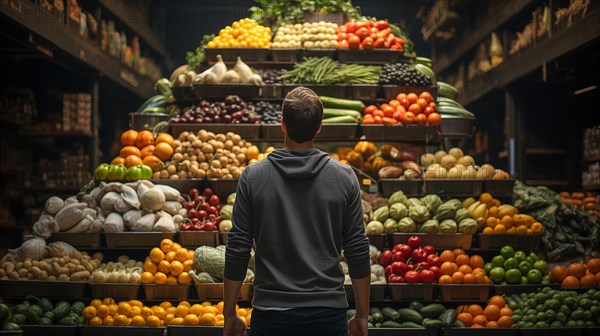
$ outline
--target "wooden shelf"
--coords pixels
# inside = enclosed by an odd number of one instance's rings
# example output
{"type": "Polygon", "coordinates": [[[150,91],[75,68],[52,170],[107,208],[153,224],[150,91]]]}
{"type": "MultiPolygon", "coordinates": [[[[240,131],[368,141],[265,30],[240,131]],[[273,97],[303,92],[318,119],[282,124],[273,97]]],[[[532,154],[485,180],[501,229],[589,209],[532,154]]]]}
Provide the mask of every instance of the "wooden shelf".
{"type": "MultiPolygon", "coordinates": [[[[45,39],[68,55],[91,67],[126,89],[143,98],[151,97],[154,93],[153,87],[154,83],[150,78],[137,74],[130,68],[106,52],[100,49],[96,43],[80,36],[66,25],[52,21],[43,8],[29,1],[20,1],[18,7],[11,6],[12,1],[1,1],[0,6],[0,11],[2,19],[6,17],[45,39]]],[[[48,57],[54,57],[51,50],[48,57]]]]}
{"type": "Polygon", "coordinates": [[[527,148],[526,150],[526,154],[529,155],[566,155],[567,151],[563,149],[551,148],[527,148]]]}
{"type": "Polygon", "coordinates": [[[568,186],[569,182],[566,180],[526,180],[525,183],[526,185],[543,186],[568,186]]]}
{"type": "Polygon", "coordinates": [[[52,192],[56,192],[63,193],[72,192],[76,193],[80,191],[82,187],[83,186],[58,186],[54,187],[40,186],[31,186],[29,187],[25,187],[21,188],[22,190],[27,191],[31,191],[52,192]]]}
{"type": "Polygon", "coordinates": [[[462,58],[468,52],[484,39],[488,37],[492,32],[528,7],[534,1],[530,0],[510,0],[503,4],[500,11],[492,13],[489,18],[485,20],[478,26],[473,28],[470,34],[465,34],[465,38],[457,45],[450,49],[451,50],[446,56],[435,59],[433,63],[433,69],[435,73],[442,73],[449,67],[462,58]]]}
{"type": "Polygon", "coordinates": [[[19,135],[31,137],[81,137],[92,138],[94,135],[90,132],[78,131],[70,131],[48,130],[25,129],[18,131],[19,135]]]}
{"type": "Polygon", "coordinates": [[[0,165],[0,174],[10,175],[13,174],[18,174],[22,172],[22,171],[23,170],[16,166],[6,165],[0,165]]]}
{"type": "Polygon", "coordinates": [[[22,120],[11,118],[10,118],[4,115],[0,115],[0,121],[2,124],[9,125],[16,125],[18,126],[23,125],[26,123],[22,120]]]}
{"type": "Polygon", "coordinates": [[[498,66],[483,76],[481,76],[467,83],[462,98],[458,101],[465,106],[481,98],[496,89],[507,85],[540,67],[546,63],[570,52],[596,39],[600,36],[600,8],[593,12],[589,13],[584,17],[573,23],[571,27],[558,31],[551,37],[541,41],[534,47],[530,47],[516,54],[509,56],[498,66]],[[544,58],[539,56],[544,54],[544,58]]]}
{"type": "Polygon", "coordinates": [[[434,26],[423,32],[422,36],[424,41],[428,42],[431,37],[435,35],[435,33],[441,30],[444,30],[456,25],[459,22],[460,18],[457,13],[453,12],[449,12],[447,15],[438,22],[434,24],[434,26]]]}
{"type": "Polygon", "coordinates": [[[130,4],[124,1],[116,0],[99,0],[98,2],[121,22],[132,30],[152,48],[164,57],[166,54],[166,49],[163,42],[158,36],[148,25],[145,21],[142,14],[135,8],[131,8],[130,4]]]}
{"type": "Polygon", "coordinates": [[[581,187],[585,190],[591,191],[600,190],[600,185],[589,185],[587,186],[586,186],[581,187]]]}
{"type": "Polygon", "coordinates": [[[596,156],[588,157],[583,157],[583,161],[586,163],[592,163],[598,161],[600,161],[600,155],[596,156]]]}

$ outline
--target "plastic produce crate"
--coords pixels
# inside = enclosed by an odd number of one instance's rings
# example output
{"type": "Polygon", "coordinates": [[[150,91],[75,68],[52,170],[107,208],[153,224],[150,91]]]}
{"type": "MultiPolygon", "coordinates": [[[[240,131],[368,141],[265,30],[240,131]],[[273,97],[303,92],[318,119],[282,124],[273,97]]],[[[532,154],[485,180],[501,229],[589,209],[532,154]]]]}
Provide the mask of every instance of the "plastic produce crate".
{"type": "Polygon", "coordinates": [[[564,335],[573,336],[581,336],[584,332],[584,328],[578,328],[564,327],[562,328],[523,328],[519,329],[520,335],[525,336],[537,336],[541,335],[548,336],[566,336],[564,335]]]}
{"type": "Polygon", "coordinates": [[[474,134],[475,128],[474,123],[474,119],[470,119],[458,117],[453,117],[446,115],[442,117],[440,128],[441,136],[447,138],[470,138],[474,134]]]}
{"type": "Polygon", "coordinates": [[[437,194],[441,196],[470,196],[477,197],[482,193],[483,185],[483,180],[469,179],[470,180],[464,179],[426,179],[424,182],[425,193],[430,194],[437,194]]]}
{"type": "Polygon", "coordinates": [[[245,100],[251,100],[259,97],[260,86],[253,84],[227,83],[222,83],[218,84],[194,84],[195,94],[196,99],[216,99],[221,100],[230,95],[236,95],[245,100]]]}
{"type": "Polygon", "coordinates": [[[20,336],[24,335],[24,334],[23,330],[8,331],[4,331],[0,330],[0,336],[20,336]]]}
{"type": "Polygon", "coordinates": [[[368,124],[366,125],[361,125],[361,133],[370,141],[416,141],[428,143],[431,142],[439,142],[440,139],[437,128],[433,126],[423,125],[388,125],[368,124]]]}
{"type": "Polygon", "coordinates": [[[80,336],[113,336],[117,335],[138,336],[164,336],[166,331],[166,327],[125,326],[93,326],[81,325],[78,327],[80,336]]]}
{"type": "MultiPolygon", "coordinates": [[[[224,283],[210,283],[204,284],[198,283],[194,285],[196,289],[197,299],[202,300],[223,300],[223,293],[224,283]]],[[[249,301],[251,299],[252,285],[243,283],[241,287],[238,299],[245,301],[249,301]]]]}
{"type": "Polygon", "coordinates": [[[207,179],[207,187],[210,187],[213,191],[222,201],[226,201],[227,197],[232,193],[236,192],[237,187],[238,179],[207,179]]]}
{"type": "Polygon", "coordinates": [[[292,48],[271,48],[269,51],[272,61],[276,62],[287,63],[294,63],[298,61],[299,55],[301,51],[300,49],[292,48]]]}
{"type": "Polygon", "coordinates": [[[434,294],[434,284],[418,284],[396,283],[391,283],[387,285],[390,287],[391,299],[394,301],[421,300],[422,301],[432,301],[434,294]]]}
{"type": "Polygon", "coordinates": [[[192,101],[196,99],[196,98],[193,85],[188,85],[186,86],[173,86],[172,91],[174,97],[177,102],[192,101]]]}
{"type": "Polygon", "coordinates": [[[520,329],[512,328],[445,328],[444,331],[444,335],[449,336],[516,336],[520,329]]]}
{"type": "Polygon", "coordinates": [[[146,300],[177,300],[181,301],[184,300],[188,300],[190,293],[191,284],[166,284],[162,285],[152,284],[144,284],[143,286],[146,300]]]}
{"type": "Polygon", "coordinates": [[[437,285],[440,291],[442,301],[485,301],[488,299],[491,285],[479,284],[447,284],[441,285],[437,285]]]}
{"type": "Polygon", "coordinates": [[[460,233],[452,234],[426,234],[420,237],[423,245],[431,245],[435,247],[439,250],[460,248],[466,250],[471,248],[473,236],[465,234],[460,233]]]}
{"type": "Polygon", "coordinates": [[[302,85],[314,91],[317,95],[321,96],[338,97],[347,97],[348,85],[340,84],[321,85],[309,84],[304,84],[302,85]]]}
{"type": "Polygon", "coordinates": [[[188,336],[192,335],[197,336],[223,336],[223,327],[201,326],[182,326],[178,325],[172,326],[172,325],[167,327],[168,333],[169,336],[188,336]]]}
{"type": "Polygon", "coordinates": [[[302,49],[302,57],[325,57],[334,58],[336,54],[337,49],[323,49],[313,48],[309,48],[307,49],[302,49]]]}
{"type": "Polygon", "coordinates": [[[369,50],[347,49],[338,49],[338,58],[341,63],[370,64],[381,64],[394,63],[398,62],[399,58],[401,54],[398,50],[388,49],[375,49],[369,50]]]}
{"type": "Polygon", "coordinates": [[[261,127],[261,139],[275,141],[283,141],[283,133],[281,129],[281,124],[262,124],[261,127]]]}
{"type": "Polygon", "coordinates": [[[394,192],[401,190],[405,195],[409,197],[414,196],[418,196],[423,195],[422,185],[424,181],[420,180],[411,180],[389,179],[380,179],[379,182],[382,192],[384,196],[389,198],[394,192]]]}
{"type": "Polygon", "coordinates": [[[139,284],[110,283],[90,283],[91,293],[92,291],[92,297],[100,298],[107,297],[111,297],[118,300],[132,300],[137,299],[140,286],[139,284]]]}
{"type": "Polygon", "coordinates": [[[217,60],[217,55],[221,55],[224,62],[236,62],[239,56],[245,63],[250,62],[262,62],[266,61],[267,56],[269,49],[263,48],[206,48],[205,51],[207,60],[210,64],[214,64],[217,60]]]}
{"type": "Polygon", "coordinates": [[[104,233],[107,248],[128,248],[132,247],[145,248],[152,248],[160,245],[160,242],[164,239],[173,239],[176,233],[154,232],[122,232],[118,233],[104,233]]]}
{"type": "Polygon", "coordinates": [[[316,137],[316,141],[333,140],[349,140],[356,141],[357,139],[358,123],[340,123],[338,124],[323,124],[320,131],[316,137]]]}
{"type": "Polygon", "coordinates": [[[539,288],[548,287],[555,289],[560,289],[560,284],[516,284],[512,285],[494,285],[493,289],[494,289],[495,294],[500,295],[508,295],[524,293],[535,293],[539,288]]]}
{"type": "Polygon", "coordinates": [[[478,236],[479,248],[482,250],[498,250],[507,245],[512,246],[515,250],[532,251],[539,251],[541,246],[541,240],[542,234],[533,234],[527,235],[519,234],[483,234],[479,233],[478,236]]]}
{"type": "Polygon", "coordinates": [[[367,236],[371,245],[375,246],[378,250],[382,250],[384,247],[388,247],[390,243],[389,240],[389,235],[387,234],[381,234],[377,235],[369,234],[367,236]]]}
{"type": "Polygon", "coordinates": [[[378,96],[379,86],[375,84],[354,84],[349,87],[352,93],[352,98],[358,100],[363,100],[376,99],[378,96]]]}
{"type": "Polygon", "coordinates": [[[399,93],[406,93],[404,94],[413,93],[419,95],[423,92],[430,92],[434,100],[437,98],[437,93],[438,89],[437,86],[418,86],[396,85],[382,85],[383,97],[388,100],[395,99],[399,93]]]}
{"type": "Polygon", "coordinates": [[[72,336],[76,335],[78,330],[77,326],[50,325],[20,325],[24,335],[33,335],[56,336],[72,336]]]}
{"type": "Polygon", "coordinates": [[[283,92],[283,85],[281,84],[267,84],[260,87],[259,94],[261,98],[282,98],[283,92]]]}
{"type": "Polygon", "coordinates": [[[513,190],[515,183],[516,179],[503,179],[501,180],[486,180],[484,187],[485,191],[491,194],[495,197],[500,196],[513,196],[513,190]]]}
{"type": "MultiPolygon", "coordinates": [[[[385,296],[385,290],[387,285],[383,284],[371,284],[370,287],[370,301],[383,301],[383,300],[385,296]]],[[[353,287],[352,285],[344,285],[344,287],[346,294],[347,300],[353,301],[355,299],[353,287]]]]}
{"type": "Polygon", "coordinates": [[[598,327],[587,327],[583,329],[581,335],[584,336],[595,336],[600,335],[600,326],[598,327]]]}
{"type": "Polygon", "coordinates": [[[40,297],[45,297],[51,299],[61,298],[62,299],[79,299],[84,297],[85,288],[88,283],[87,281],[52,281],[30,280],[0,280],[0,297],[5,298],[13,298],[17,299],[24,298],[29,295],[40,297]]]}
{"type": "Polygon", "coordinates": [[[52,234],[48,239],[48,243],[59,241],[65,242],[71,245],[76,248],[99,248],[102,244],[102,237],[101,233],[78,233],[58,232],[52,234]]]}
{"type": "Polygon", "coordinates": [[[192,248],[196,248],[200,246],[213,246],[213,247],[218,245],[218,231],[180,231],[178,234],[178,241],[183,247],[192,248]]]}

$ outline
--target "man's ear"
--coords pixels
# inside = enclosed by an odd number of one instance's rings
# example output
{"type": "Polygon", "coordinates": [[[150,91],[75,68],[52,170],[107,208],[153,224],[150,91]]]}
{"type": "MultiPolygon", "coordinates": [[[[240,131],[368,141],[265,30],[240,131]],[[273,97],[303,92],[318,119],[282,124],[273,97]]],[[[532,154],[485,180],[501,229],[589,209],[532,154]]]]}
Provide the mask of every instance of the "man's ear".
{"type": "Polygon", "coordinates": [[[321,122],[318,129],[316,133],[319,134],[321,130],[322,126],[322,120],[321,122]]]}
{"type": "Polygon", "coordinates": [[[284,121],[282,119],[281,125],[281,129],[284,134],[287,133],[287,129],[284,121]]]}

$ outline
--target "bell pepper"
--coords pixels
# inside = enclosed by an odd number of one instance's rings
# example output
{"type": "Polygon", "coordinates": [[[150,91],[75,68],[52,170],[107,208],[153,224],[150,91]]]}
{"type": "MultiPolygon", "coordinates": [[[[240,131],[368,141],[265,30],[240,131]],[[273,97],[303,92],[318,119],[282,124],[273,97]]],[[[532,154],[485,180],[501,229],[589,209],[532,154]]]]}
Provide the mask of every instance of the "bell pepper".
{"type": "Polygon", "coordinates": [[[142,178],[142,171],[140,165],[136,165],[127,169],[125,173],[125,179],[129,181],[133,181],[138,180],[142,178]]]}
{"type": "Polygon", "coordinates": [[[95,179],[100,180],[105,180],[107,177],[110,166],[110,165],[106,163],[101,163],[96,169],[94,173],[94,175],[95,179]]]}
{"type": "Polygon", "coordinates": [[[142,175],[141,179],[152,179],[153,175],[153,171],[152,168],[146,165],[141,165],[140,167],[142,175]]]}
{"type": "Polygon", "coordinates": [[[125,179],[125,175],[127,168],[122,164],[118,164],[116,165],[112,165],[110,166],[108,171],[107,178],[109,180],[116,181],[123,180],[125,179]]]}

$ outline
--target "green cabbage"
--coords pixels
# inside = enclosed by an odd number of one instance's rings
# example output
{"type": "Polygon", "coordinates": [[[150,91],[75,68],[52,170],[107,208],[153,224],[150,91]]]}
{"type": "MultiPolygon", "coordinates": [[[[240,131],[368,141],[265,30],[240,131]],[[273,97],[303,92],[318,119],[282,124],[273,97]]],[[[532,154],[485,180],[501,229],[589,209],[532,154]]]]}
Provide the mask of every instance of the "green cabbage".
{"type": "Polygon", "coordinates": [[[398,203],[406,204],[407,198],[403,192],[401,191],[395,191],[391,196],[388,201],[388,205],[392,205],[398,203]]]}
{"type": "Polygon", "coordinates": [[[384,225],[384,229],[386,233],[393,233],[397,231],[397,225],[398,225],[397,221],[391,218],[389,218],[382,224],[384,225]]]}
{"type": "MultiPolygon", "coordinates": [[[[216,246],[218,247],[202,246],[196,249],[194,253],[194,271],[199,277],[204,272],[208,274],[215,282],[222,282],[224,277],[225,252],[227,248],[223,245],[216,246]]],[[[252,270],[248,269],[244,283],[253,282],[254,274],[252,270]]],[[[253,263],[253,253],[251,253],[251,263],[253,263]]]]}
{"type": "Polygon", "coordinates": [[[457,210],[454,217],[454,221],[457,223],[460,223],[463,219],[470,218],[468,211],[468,209],[462,208],[461,208],[457,210]]]}
{"type": "Polygon", "coordinates": [[[389,208],[386,206],[382,206],[374,211],[372,216],[371,219],[382,223],[386,221],[389,217],[389,208]]]}
{"type": "Polygon", "coordinates": [[[366,232],[368,235],[383,234],[385,229],[382,223],[378,221],[372,221],[368,223],[366,227],[366,232]]]}
{"type": "Polygon", "coordinates": [[[407,233],[414,232],[418,231],[415,222],[409,217],[404,217],[398,222],[397,226],[397,230],[400,232],[407,233]]]}
{"type": "Polygon", "coordinates": [[[476,233],[478,228],[478,225],[476,220],[471,218],[467,218],[458,223],[458,230],[460,233],[467,234],[471,234],[471,235],[476,233]]]}
{"type": "Polygon", "coordinates": [[[426,206],[422,205],[414,205],[410,207],[409,208],[409,217],[415,221],[416,223],[420,223],[424,222],[430,218],[430,215],[428,210],[426,206]]]}
{"type": "Polygon", "coordinates": [[[421,202],[421,200],[417,198],[409,198],[407,201],[407,202],[406,206],[410,208],[412,206],[418,205],[420,206],[424,206],[423,202],[421,202]]]}
{"type": "Polygon", "coordinates": [[[428,220],[419,227],[419,232],[424,233],[434,234],[438,232],[438,221],[434,219],[429,219],[431,220],[428,220]]]}
{"type": "Polygon", "coordinates": [[[400,220],[405,217],[408,216],[408,208],[402,203],[396,203],[392,205],[391,205],[389,209],[389,214],[391,218],[397,221],[400,220]]]}
{"type": "Polygon", "coordinates": [[[450,219],[454,218],[457,210],[462,207],[462,203],[458,200],[454,199],[447,201],[440,205],[436,212],[434,217],[438,220],[450,219]]]}
{"type": "Polygon", "coordinates": [[[444,233],[448,234],[457,232],[457,225],[455,221],[451,219],[447,219],[442,221],[439,225],[438,230],[439,233],[444,233]]]}
{"type": "Polygon", "coordinates": [[[428,195],[422,198],[421,197],[421,202],[427,207],[430,213],[435,213],[440,205],[443,203],[441,199],[438,195],[432,194],[433,195],[428,195]]]}

